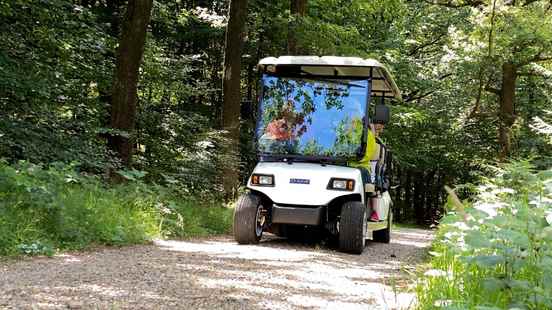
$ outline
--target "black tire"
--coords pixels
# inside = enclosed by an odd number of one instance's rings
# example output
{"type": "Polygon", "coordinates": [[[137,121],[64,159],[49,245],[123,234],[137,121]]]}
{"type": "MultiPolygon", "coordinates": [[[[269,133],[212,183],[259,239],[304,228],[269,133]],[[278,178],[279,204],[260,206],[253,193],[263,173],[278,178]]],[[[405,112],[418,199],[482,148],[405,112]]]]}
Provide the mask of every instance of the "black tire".
{"type": "Polygon", "coordinates": [[[362,254],[365,246],[365,233],[366,227],[365,223],[367,219],[366,216],[366,208],[361,202],[355,201],[348,201],[342,207],[339,225],[339,247],[340,251],[356,254],[362,254]]]}
{"type": "Polygon", "coordinates": [[[234,213],[234,223],[233,227],[235,240],[240,244],[258,244],[262,236],[262,227],[259,233],[257,220],[257,216],[261,203],[260,205],[261,200],[258,196],[251,193],[241,195],[238,201],[234,213]]]}
{"type": "Polygon", "coordinates": [[[394,215],[392,213],[390,209],[389,213],[387,221],[388,221],[388,225],[386,229],[375,231],[373,231],[373,240],[374,242],[385,243],[390,243],[391,237],[392,216],[394,215]]]}

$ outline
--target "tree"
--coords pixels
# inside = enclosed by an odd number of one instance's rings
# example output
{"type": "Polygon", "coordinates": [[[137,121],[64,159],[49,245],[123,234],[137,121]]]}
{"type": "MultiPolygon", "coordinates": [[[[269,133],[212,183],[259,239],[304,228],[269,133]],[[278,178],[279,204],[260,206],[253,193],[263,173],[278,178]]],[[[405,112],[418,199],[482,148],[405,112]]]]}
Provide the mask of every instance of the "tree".
{"type": "Polygon", "coordinates": [[[511,154],[513,137],[512,128],[517,121],[516,108],[516,88],[519,83],[519,78],[530,73],[528,68],[539,63],[552,60],[552,5],[547,1],[514,1],[502,3],[494,0],[489,3],[489,8],[481,12],[483,22],[475,32],[487,45],[487,54],[483,59],[482,68],[487,68],[487,81],[479,85],[485,85],[486,90],[496,95],[498,106],[498,118],[499,122],[498,129],[499,158],[503,160],[511,154]]]}
{"type": "Polygon", "coordinates": [[[298,28],[299,20],[306,15],[307,11],[307,0],[290,0],[290,9],[291,19],[288,26],[288,42],[287,40],[288,54],[291,55],[296,55],[303,54],[304,50],[298,42],[297,37],[297,32],[298,28]]]}
{"type": "MultiPolygon", "coordinates": [[[[241,53],[245,35],[244,27],[247,14],[247,0],[231,0],[229,7],[229,18],[226,32],[223,79],[223,97],[222,120],[222,127],[228,134],[231,154],[238,154],[239,144],[240,116],[241,90],[241,53]]],[[[238,174],[237,165],[232,165],[224,171],[223,180],[223,185],[227,195],[232,193],[238,179],[238,174]]]]}
{"type": "Polygon", "coordinates": [[[152,0],[130,0],[125,13],[117,56],[116,68],[114,76],[112,88],[111,113],[111,127],[113,131],[108,137],[108,144],[111,149],[116,152],[122,162],[125,166],[130,167],[133,150],[133,132],[135,128],[137,105],[137,84],[139,76],[139,70],[144,50],[147,26],[150,19],[152,7],[152,0]]]}

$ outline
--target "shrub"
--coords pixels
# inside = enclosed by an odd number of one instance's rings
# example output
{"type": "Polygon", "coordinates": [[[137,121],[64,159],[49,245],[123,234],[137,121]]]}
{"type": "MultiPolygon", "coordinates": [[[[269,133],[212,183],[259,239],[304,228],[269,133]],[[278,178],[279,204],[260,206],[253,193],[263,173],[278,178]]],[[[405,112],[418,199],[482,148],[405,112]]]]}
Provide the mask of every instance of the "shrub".
{"type": "Polygon", "coordinates": [[[51,254],[57,249],[81,248],[93,243],[112,245],[140,243],[162,236],[181,237],[202,235],[227,232],[230,225],[230,210],[222,207],[212,207],[218,202],[197,203],[195,198],[177,198],[173,191],[163,187],[145,184],[137,181],[122,185],[108,187],[97,177],[80,175],[73,167],[59,164],[44,168],[24,161],[15,166],[10,166],[5,162],[0,162],[0,255],[33,254],[51,254]]]}
{"type": "Polygon", "coordinates": [[[438,236],[432,252],[431,269],[427,271],[417,287],[419,304],[420,309],[444,308],[451,309],[552,309],[552,170],[538,172],[534,172],[528,162],[516,162],[498,170],[497,177],[487,180],[479,189],[478,199],[470,206],[466,207],[456,201],[456,208],[445,217],[439,229],[438,236]]]}

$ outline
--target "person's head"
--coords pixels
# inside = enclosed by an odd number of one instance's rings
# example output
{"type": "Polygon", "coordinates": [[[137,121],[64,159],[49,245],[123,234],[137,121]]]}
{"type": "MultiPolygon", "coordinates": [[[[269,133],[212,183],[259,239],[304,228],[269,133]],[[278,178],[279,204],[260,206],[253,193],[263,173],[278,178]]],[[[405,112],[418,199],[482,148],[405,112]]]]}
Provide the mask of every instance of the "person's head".
{"type": "Polygon", "coordinates": [[[287,120],[283,118],[277,120],[275,120],[277,129],[280,134],[284,134],[288,132],[289,130],[289,125],[287,120]]]}
{"type": "Polygon", "coordinates": [[[269,123],[266,129],[267,133],[273,138],[277,140],[282,140],[289,139],[291,135],[291,132],[290,127],[287,120],[283,118],[278,118],[280,119],[276,119],[269,123]]]}
{"type": "Polygon", "coordinates": [[[373,123],[370,124],[370,129],[373,131],[376,136],[379,136],[383,130],[383,127],[386,127],[383,124],[373,123]]]}
{"type": "Polygon", "coordinates": [[[384,128],[384,124],[376,123],[373,124],[374,130],[376,135],[379,136],[383,130],[384,128]]]}

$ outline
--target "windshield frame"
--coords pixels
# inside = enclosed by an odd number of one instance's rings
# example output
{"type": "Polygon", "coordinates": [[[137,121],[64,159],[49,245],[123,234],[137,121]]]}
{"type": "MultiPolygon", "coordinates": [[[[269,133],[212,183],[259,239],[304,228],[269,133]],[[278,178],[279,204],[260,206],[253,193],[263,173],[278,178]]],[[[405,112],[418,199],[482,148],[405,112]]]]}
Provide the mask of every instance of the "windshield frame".
{"type": "Polygon", "coordinates": [[[306,73],[300,74],[277,74],[265,71],[260,73],[259,93],[257,101],[257,116],[255,130],[255,142],[257,154],[260,161],[293,161],[306,162],[329,163],[346,163],[350,160],[354,159],[359,160],[363,157],[366,151],[366,137],[368,132],[370,120],[370,104],[372,97],[372,77],[362,77],[315,75],[306,73]],[[363,125],[361,139],[360,147],[356,153],[356,156],[344,156],[338,157],[334,156],[314,155],[290,154],[284,154],[268,153],[259,151],[258,145],[260,136],[257,128],[260,116],[262,117],[263,102],[265,94],[264,91],[264,85],[262,82],[263,76],[267,76],[277,78],[292,78],[296,79],[327,80],[336,84],[340,80],[355,81],[353,80],[363,81],[367,81],[365,111],[365,121],[363,125]]]}

